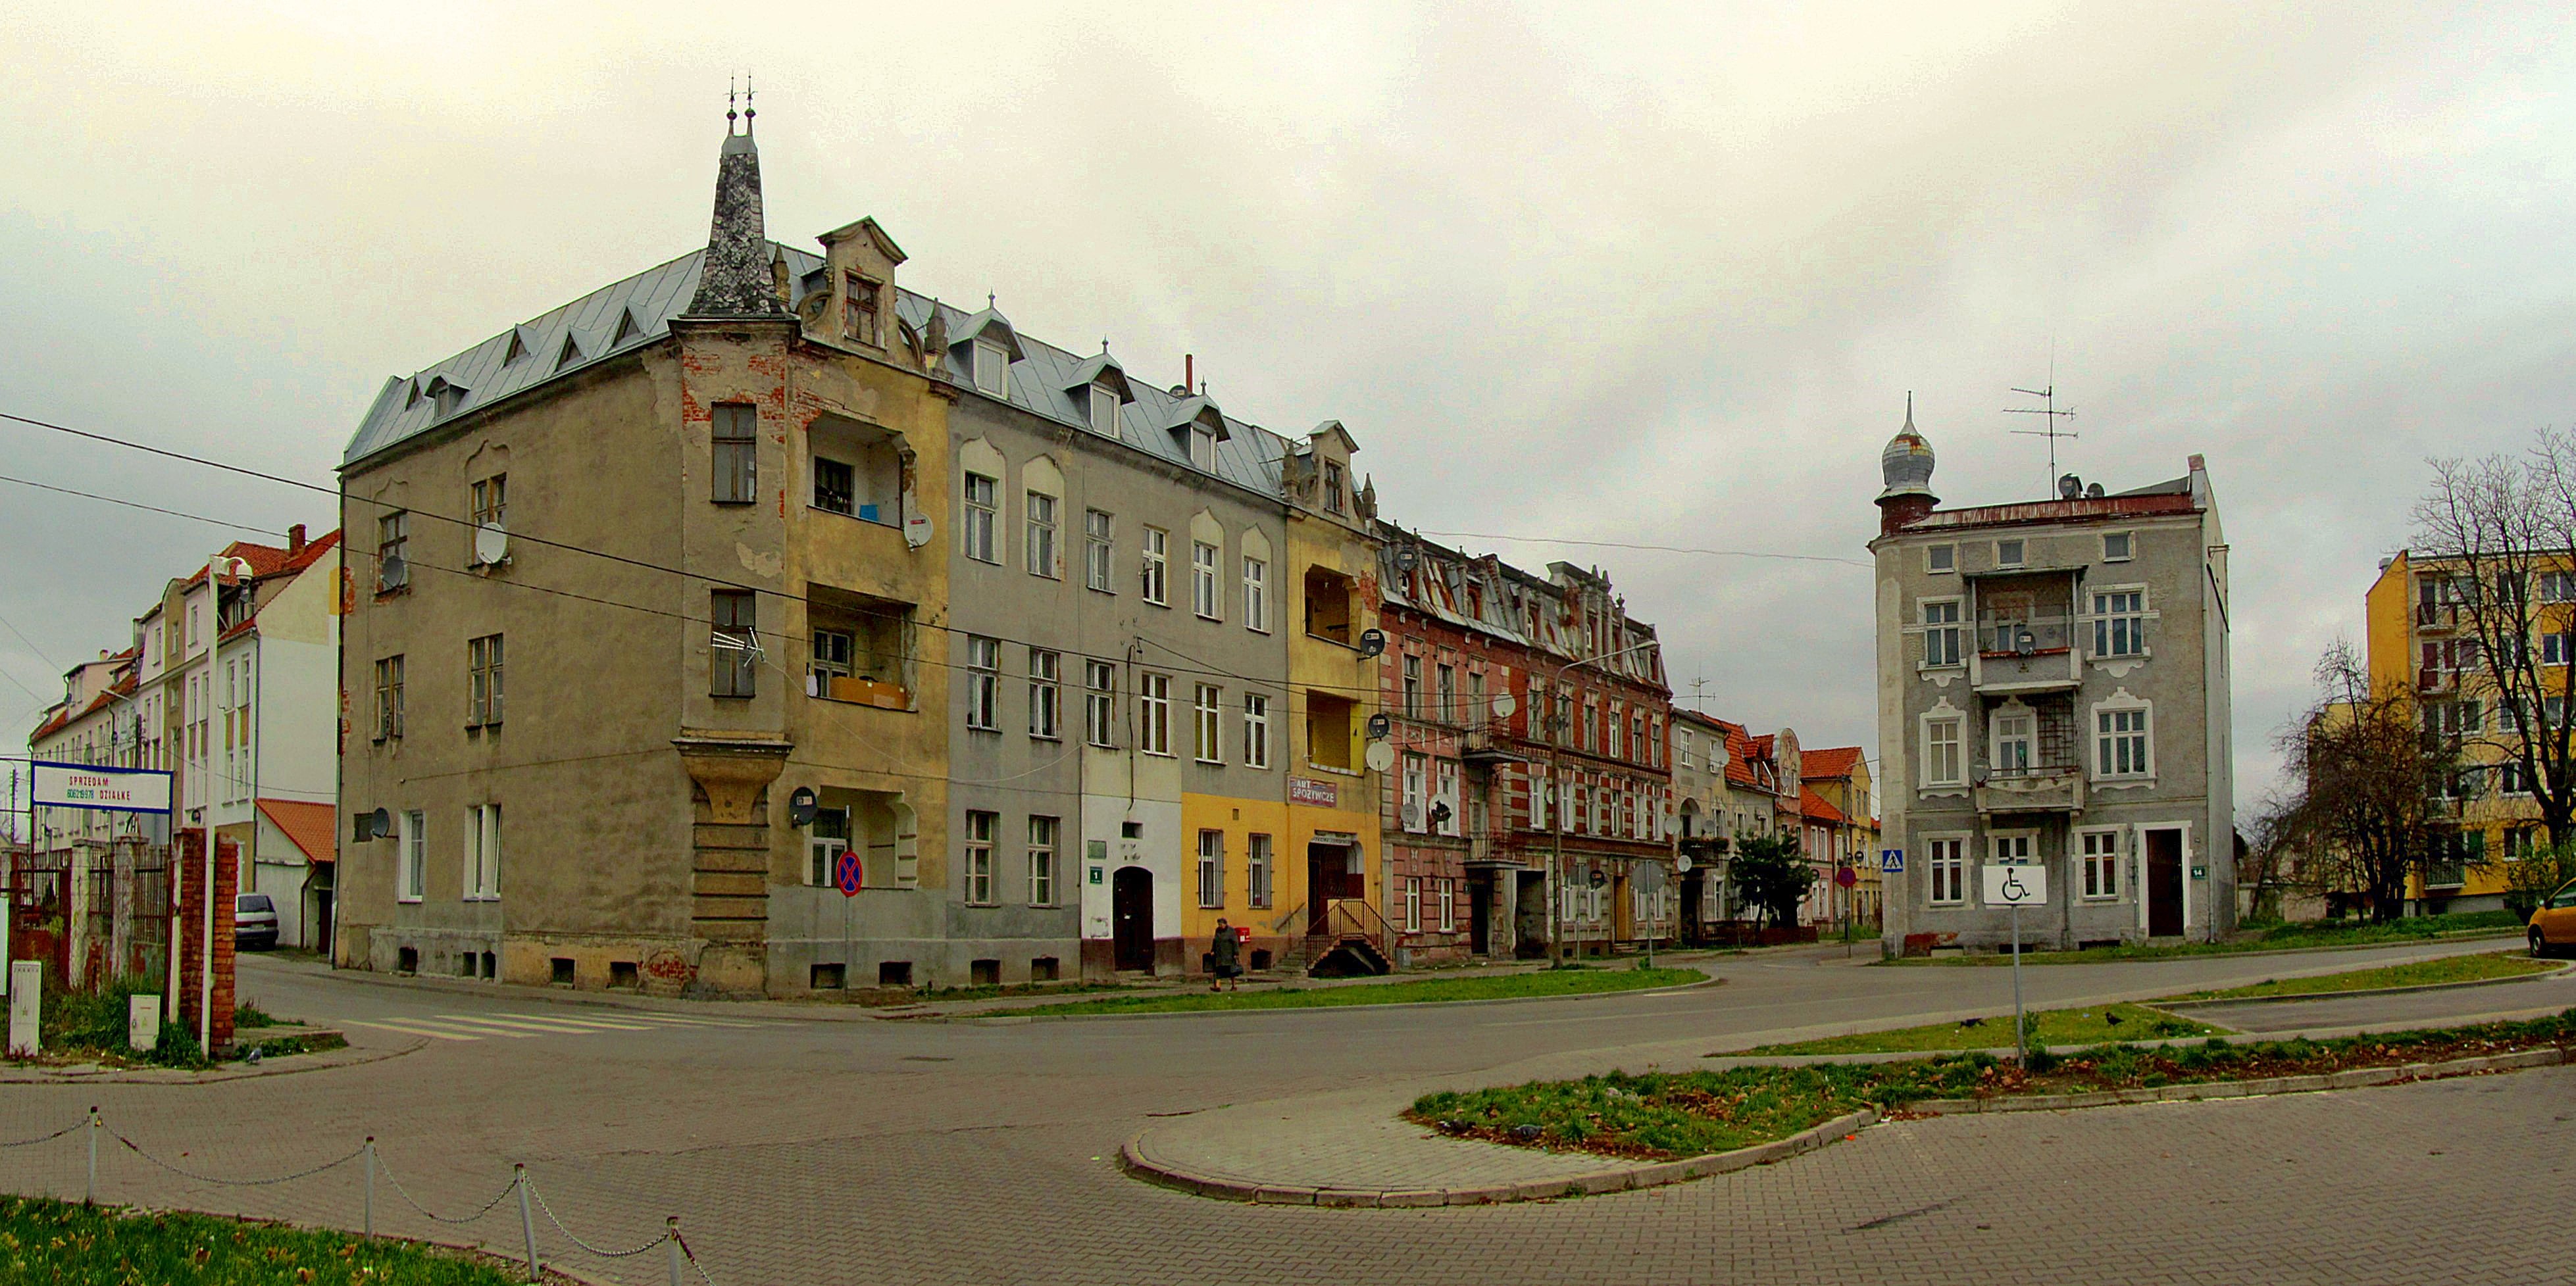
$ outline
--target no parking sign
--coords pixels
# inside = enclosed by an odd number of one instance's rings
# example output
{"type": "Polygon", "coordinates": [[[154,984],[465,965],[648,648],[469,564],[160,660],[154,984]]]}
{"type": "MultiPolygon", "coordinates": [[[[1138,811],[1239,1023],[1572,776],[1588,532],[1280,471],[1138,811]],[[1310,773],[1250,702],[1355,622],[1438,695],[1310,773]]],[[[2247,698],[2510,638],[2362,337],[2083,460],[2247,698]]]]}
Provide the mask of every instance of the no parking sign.
{"type": "Polygon", "coordinates": [[[855,851],[845,850],[837,858],[834,870],[834,883],[844,895],[853,897],[863,888],[863,867],[861,855],[855,851]]]}

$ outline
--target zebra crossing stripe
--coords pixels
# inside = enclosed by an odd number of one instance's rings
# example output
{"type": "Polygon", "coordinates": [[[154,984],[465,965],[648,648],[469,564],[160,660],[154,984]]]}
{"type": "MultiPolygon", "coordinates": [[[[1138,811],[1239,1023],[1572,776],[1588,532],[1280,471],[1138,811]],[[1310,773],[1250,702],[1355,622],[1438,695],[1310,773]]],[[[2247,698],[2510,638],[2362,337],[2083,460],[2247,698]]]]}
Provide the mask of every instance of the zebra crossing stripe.
{"type": "MultiPolygon", "coordinates": [[[[392,1022],[360,1020],[344,1020],[352,1025],[453,1041],[471,1041],[480,1039],[481,1035],[465,1035],[429,1026],[392,1022]]],[[[524,1034],[531,1035],[535,1033],[508,1033],[494,1032],[486,1034],[524,1034]]]]}

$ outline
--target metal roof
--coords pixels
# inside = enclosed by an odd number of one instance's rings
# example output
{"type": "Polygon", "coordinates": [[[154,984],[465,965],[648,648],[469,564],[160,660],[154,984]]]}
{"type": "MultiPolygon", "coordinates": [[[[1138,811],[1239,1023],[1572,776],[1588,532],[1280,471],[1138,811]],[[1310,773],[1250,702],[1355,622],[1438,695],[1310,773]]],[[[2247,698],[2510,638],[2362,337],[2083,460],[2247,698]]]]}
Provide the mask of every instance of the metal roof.
{"type": "MultiPolygon", "coordinates": [[[[695,250],[512,327],[408,377],[388,379],[343,452],[343,469],[468,412],[482,409],[610,358],[661,341],[695,294],[704,250],[695,250]],[[433,380],[464,391],[446,407],[428,392],[433,380]],[[523,351],[510,361],[514,337],[523,351]]],[[[1077,355],[1010,329],[1022,352],[1010,367],[1009,404],[1092,433],[1077,391],[1099,374],[1101,354],[1077,355]]],[[[1163,426],[1187,423],[1182,408],[1214,407],[1205,398],[1176,396],[1141,380],[1126,379],[1133,400],[1120,407],[1118,441],[1180,468],[1192,468],[1185,436],[1163,426]]],[[[1272,498],[1285,499],[1282,462],[1293,443],[1280,435],[1227,415],[1228,435],[1217,441],[1214,476],[1272,498]]],[[[925,333],[935,305],[951,336],[970,336],[992,322],[1010,326],[991,308],[969,313],[899,288],[895,313],[918,333],[925,333]]],[[[823,269],[825,260],[812,253],[772,241],[798,279],[823,269]]],[[[991,397],[961,382],[967,396],[991,397]]]]}

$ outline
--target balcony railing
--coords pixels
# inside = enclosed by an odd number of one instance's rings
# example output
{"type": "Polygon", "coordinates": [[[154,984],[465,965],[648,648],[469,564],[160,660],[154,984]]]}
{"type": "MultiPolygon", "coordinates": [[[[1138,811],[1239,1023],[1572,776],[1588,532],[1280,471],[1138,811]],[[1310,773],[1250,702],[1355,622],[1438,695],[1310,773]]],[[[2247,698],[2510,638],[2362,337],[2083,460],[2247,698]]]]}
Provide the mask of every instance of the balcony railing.
{"type": "Polygon", "coordinates": [[[2072,617],[2062,615],[2021,618],[1980,617],[1978,624],[1978,648],[1987,656],[2029,655],[2063,651],[2075,646],[2076,622],[2072,617]]]}
{"type": "Polygon", "coordinates": [[[2036,812],[2081,812],[2084,807],[2084,772],[2080,766],[2052,764],[2005,772],[1990,772],[1974,785],[1974,804],[1980,813],[2036,812]]]}
{"type": "Polygon", "coordinates": [[[2452,691],[2458,686],[2459,671],[2437,668],[2427,668],[2419,671],[2417,685],[2419,692],[2431,693],[2452,691]]]}
{"type": "Polygon", "coordinates": [[[2419,630],[2430,632],[2448,631],[2457,627],[2460,607],[2454,604],[2417,602],[2414,609],[2414,621],[2419,630]]]}

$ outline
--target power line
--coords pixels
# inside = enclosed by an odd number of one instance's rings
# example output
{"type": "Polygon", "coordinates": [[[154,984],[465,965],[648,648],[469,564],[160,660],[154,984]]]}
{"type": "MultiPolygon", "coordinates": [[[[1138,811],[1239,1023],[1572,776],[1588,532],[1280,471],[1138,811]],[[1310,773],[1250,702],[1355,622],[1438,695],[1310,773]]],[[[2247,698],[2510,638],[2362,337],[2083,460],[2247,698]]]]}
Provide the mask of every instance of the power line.
{"type": "Polygon", "coordinates": [[[113,503],[235,530],[280,537],[283,533],[216,518],[29,480],[0,474],[0,481],[70,496],[113,503]]]}

